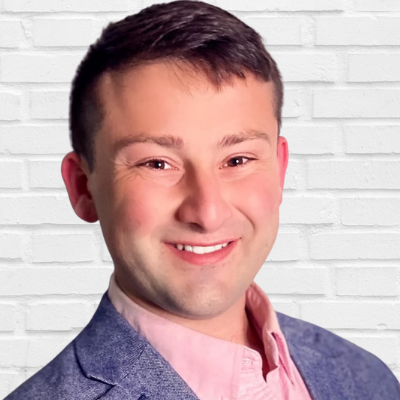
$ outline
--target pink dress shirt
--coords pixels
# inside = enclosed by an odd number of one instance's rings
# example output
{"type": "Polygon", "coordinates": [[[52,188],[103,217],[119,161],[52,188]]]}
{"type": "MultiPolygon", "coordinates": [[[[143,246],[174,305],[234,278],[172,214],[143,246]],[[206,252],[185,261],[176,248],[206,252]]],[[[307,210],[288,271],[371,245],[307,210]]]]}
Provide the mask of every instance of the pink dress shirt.
{"type": "Polygon", "coordinates": [[[254,281],[246,292],[246,308],[262,340],[269,369],[265,378],[262,371],[262,358],[258,352],[248,347],[206,335],[180,325],[146,310],[127,297],[117,285],[113,273],[111,277],[108,293],[110,300],[119,313],[163,356],[190,387],[200,400],[312,400],[300,375],[289,354],[287,344],[279,326],[277,316],[269,299],[258,285],[254,281]]]}

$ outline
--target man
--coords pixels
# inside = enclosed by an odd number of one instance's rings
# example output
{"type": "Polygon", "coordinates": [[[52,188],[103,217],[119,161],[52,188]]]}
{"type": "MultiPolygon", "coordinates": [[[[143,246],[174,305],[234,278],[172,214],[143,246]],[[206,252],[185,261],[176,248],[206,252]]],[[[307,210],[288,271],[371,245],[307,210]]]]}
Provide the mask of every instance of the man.
{"type": "Polygon", "coordinates": [[[260,36],[238,19],[223,10],[201,2],[179,1],[150,7],[109,26],[88,53],[77,71],[71,94],[70,123],[73,151],[64,157],[62,173],[73,208],[78,216],[88,222],[99,221],[115,267],[110,286],[92,320],[79,336],[50,363],[10,395],[6,399],[203,399],[388,400],[400,399],[400,386],[390,370],[375,356],[319,327],[275,312],[268,298],[253,280],[271,250],[277,234],[284,179],[288,158],[287,141],[279,135],[283,97],[282,83],[276,64],[263,46],[260,36]]]}

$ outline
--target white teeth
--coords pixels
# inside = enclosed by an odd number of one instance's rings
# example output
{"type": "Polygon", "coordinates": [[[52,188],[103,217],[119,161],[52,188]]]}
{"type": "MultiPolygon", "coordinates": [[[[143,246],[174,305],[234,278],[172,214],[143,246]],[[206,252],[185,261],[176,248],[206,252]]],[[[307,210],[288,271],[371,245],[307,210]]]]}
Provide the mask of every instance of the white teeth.
{"type": "MultiPolygon", "coordinates": [[[[202,254],[207,253],[207,250],[205,249],[209,249],[209,247],[205,247],[193,246],[191,250],[188,250],[191,251],[197,254],[202,254]]],[[[188,251],[187,249],[185,245],[185,250],[188,251]]],[[[191,246],[186,246],[189,247],[191,246]]]]}
{"type": "Polygon", "coordinates": [[[175,245],[177,249],[182,251],[183,250],[193,252],[197,254],[205,254],[220,250],[228,245],[228,243],[212,246],[192,246],[188,245],[178,244],[175,245]]]}

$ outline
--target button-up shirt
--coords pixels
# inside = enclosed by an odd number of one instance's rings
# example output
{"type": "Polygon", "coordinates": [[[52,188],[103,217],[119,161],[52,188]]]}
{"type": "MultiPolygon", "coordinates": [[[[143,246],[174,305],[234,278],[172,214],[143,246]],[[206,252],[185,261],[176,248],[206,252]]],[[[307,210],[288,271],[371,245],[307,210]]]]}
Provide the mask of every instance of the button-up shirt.
{"type": "Polygon", "coordinates": [[[127,320],[136,331],[146,338],[151,345],[163,356],[194,392],[200,400],[312,400],[300,375],[290,356],[286,341],[281,331],[275,311],[268,297],[254,281],[246,292],[246,311],[261,340],[268,367],[267,373],[263,375],[263,362],[260,353],[246,346],[213,337],[183,326],[151,312],[135,303],[118,287],[113,274],[111,278],[108,293],[110,300],[119,313],[127,320]]]}

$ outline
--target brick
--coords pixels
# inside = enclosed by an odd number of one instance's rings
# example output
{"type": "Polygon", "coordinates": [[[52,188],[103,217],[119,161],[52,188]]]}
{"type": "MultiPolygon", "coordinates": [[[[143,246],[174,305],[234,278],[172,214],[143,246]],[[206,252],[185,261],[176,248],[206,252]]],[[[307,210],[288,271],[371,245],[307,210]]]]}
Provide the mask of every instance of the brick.
{"type": "Polygon", "coordinates": [[[70,338],[56,336],[58,337],[44,338],[18,338],[18,337],[9,339],[7,338],[0,338],[0,367],[42,367],[54,358],[58,354],[62,351],[71,340],[70,338]]]}
{"type": "Polygon", "coordinates": [[[89,320],[90,321],[93,317],[96,311],[99,307],[99,304],[101,300],[102,297],[103,296],[98,294],[90,298],[93,298],[93,302],[87,303],[86,306],[86,312],[87,320],[89,320]]]}
{"type": "Polygon", "coordinates": [[[217,5],[222,8],[233,11],[338,11],[343,10],[343,1],[339,0],[296,0],[295,2],[291,0],[270,0],[267,2],[264,0],[254,0],[247,2],[240,0],[217,0],[217,5]]]}
{"type": "Polygon", "coordinates": [[[299,54],[289,53],[272,53],[272,56],[277,63],[281,73],[284,82],[331,82],[336,79],[337,71],[337,58],[335,54],[323,54],[303,53],[299,54]]]}
{"type": "Polygon", "coordinates": [[[32,242],[33,262],[81,262],[93,260],[94,254],[94,236],[91,234],[36,234],[32,235],[32,242]]]}
{"type": "Polygon", "coordinates": [[[356,11],[400,11],[400,3],[394,0],[356,0],[355,3],[356,11]]]}
{"type": "Polygon", "coordinates": [[[16,315],[16,306],[12,304],[0,304],[0,332],[10,332],[14,330],[15,329],[16,315]]]}
{"type": "Polygon", "coordinates": [[[31,92],[31,118],[36,119],[68,119],[69,107],[69,91],[58,91],[40,90],[36,90],[31,92]]]}
{"type": "Polygon", "coordinates": [[[300,257],[300,240],[298,232],[279,232],[275,243],[268,257],[268,261],[289,261],[298,260],[300,257]]]}
{"type": "Polygon", "coordinates": [[[288,315],[294,318],[299,318],[299,306],[294,301],[288,302],[273,300],[272,303],[275,311],[278,312],[288,315]]]}
{"type": "Polygon", "coordinates": [[[289,267],[273,267],[267,264],[265,264],[256,277],[263,289],[268,295],[273,294],[325,294],[325,287],[328,275],[328,270],[325,268],[311,268],[289,267]]]}
{"type": "Polygon", "coordinates": [[[2,233],[4,234],[0,234],[0,259],[17,259],[22,258],[22,235],[18,234],[2,233]]]}
{"type": "Polygon", "coordinates": [[[22,25],[22,21],[16,20],[0,20],[0,47],[9,48],[17,48],[23,43],[24,39],[24,33],[22,25]]]}
{"type": "Polygon", "coordinates": [[[3,296],[30,295],[53,295],[102,294],[107,290],[110,277],[112,272],[112,268],[97,267],[95,268],[73,267],[65,268],[52,266],[51,268],[41,268],[36,266],[35,268],[22,268],[0,269],[1,292],[3,296]]]}
{"type": "Polygon", "coordinates": [[[286,189],[297,189],[300,185],[300,181],[304,180],[303,175],[304,175],[303,170],[304,164],[303,162],[295,161],[290,161],[288,165],[285,178],[284,187],[286,189]]]}
{"type": "Polygon", "coordinates": [[[400,258],[400,233],[383,233],[326,233],[310,235],[311,258],[319,260],[342,260],[346,259],[374,260],[378,259],[387,260],[400,258]]]}
{"type": "Polygon", "coordinates": [[[345,138],[345,151],[349,154],[400,154],[400,125],[356,125],[352,126],[347,126],[344,128],[345,138]]]}
{"type": "Polygon", "coordinates": [[[334,199],[329,197],[289,197],[285,196],[280,209],[280,224],[330,224],[334,222],[334,199]]]}
{"type": "Polygon", "coordinates": [[[27,330],[39,331],[67,331],[78,328],[83,328],[88,321],[86,319],[86,307],[84,303],[44,303],[40,304],[32,304],[27,307],[27,319],[26,326],[27,330]]]}
{"type": "Polygon", "coordinates": [[[108,249],[104,240],[104,237],[102,240],[102,260],[108,262],[112,262],[112,259],[108,249]]]}
{"type": "Polygon", "coordinates": [[[400,70],[397,65],[400,65],[400,53],[394,54],[380,53],[382,54],[349,54],[349,65],[348,82],[386,82],[400,81],[400,70]]]}
{"type": "Polygon", "coordinates": [[[133,2],[130,0],[99,0],[95,2],[91,0],[68,0],[67,2],[63,0],[45,0],[37,1],[15,0],[3,0],[3,7],[5,11],[16,12],[65,12],[119,12],[132,11],[134,12],[138,10],[139,2],[133,2]]]}
{"type": "Polygon", "coordinates": [[[243,19],[243,21],[258,32],[263,38],[264,42],[267,46],[274,45],[301,45],[301,18],[295,17],[277,17],[273,18],[267,17],[247,17],[243,19]]]}
{"type": "Polygon", "coordinates": [[[345,335],[344,338],[375,355],[382,360],[385,364],[389,365],[394,364],[398,362],[398,355],[400,351],[399,341],[398,337],[385,335],[384,337],[370,336],[349,336],[345,335]]]}
{"type": "Polygon", "coordinates": [[[2,82],[20,82],[57,83],[70,83],[74,76],[78,65],[83,57],[83,55],[69,54],[14,54],[8,53],[1,56],[0,60],[2,68],[0,77],[2,82]]]}
{"type": "Polygon", "coordinates": [[[399,268],[379,266],[381,267],[341,267],[336,269],[336,294],[341,295],[378,296],[396,296],[400,294],[400,287],[399,282],[400,272],[399,268]]]}
{"type": "Polygon", "coordinates": [[[344,198],[340,200],[340,214],[342,224],[348,226],[395,226],[400,225],[400,199],[396,198],[344,198]]]}
{"type": "Polygon", "coordinates": [[[287,140],[290,154],[335,154],[335,143],[338,141],[340,134],[339,128],[334,126],[323,126],[319,125],[305,126],[290,126],[283,124],[281,132],[281,136],[284,136],[287,140]]]}
{"type": "Polygon", "coordinates": [[[22,188],[22,173],[23,163],[18,161],[0,161],[0,188],[22,188]]]}
{"type": "Polygon", "coordinates": [[[23,381],[24,380],[22,376],[21,377],[18,373],[12,372],[0,372],[0,398],[4,399],[4,398],[19,386],[23,381]]]}
{"type": "Polygon", "coordinates": [[[381,161],[377,160],[363,161],[345,161],[312,161],[308,163],[308,178],[307,187],[311,189],[400,189],[400,161],[381,161]]]}
{"type": "Polygon", "coordinates": [[[0,92],[0,120],[17,120],[20,118],[21,102],[21,96],[13,93],[0,92]]]}
{"type": "Polygon", "coordinates": [[[314,91],[313,118],[400,118],[400,89],[389,89],[365,88],[363,89],[327,89],[314,91]]]}
{"type": "Polygon", "coordinates": [[[400,329],[400,303],[388,302],[362,302],[303,302],[301,305],[301,315],[302,319],[328,329],[400,329]]]}
{"type": "Polygon", "coordinates": [[[35,18],[33,22],[33,38],[35,46],[89,46],[95,41],[100,34],[100,30],[96,26],[95,21],[92,19],[68,18],[70,19],[52,18],[35,18]]]}
{"type": "Polygon", "coordinates": [[[317,45],[342,45],[346,46],[353,45],[379,46],[384,45],[400,45],[400,18],[396,17],[372,16],[374,17],[317,17],[315,26],[316,42],[317,45]]]}
{"type": "Polygon", "coordinates": [[[30,181],[30,188],[64,188],[64,184],[61,173],[61,161],[29,161],[30,181]]]}
{"type": "MultiPolygon", "coordinates": [[[[155,4],[166,3],[170,3],[176,0],[141,0],[142,8],[148,7],[155,4]]],[[[212,4],[215,5],[216,1],[217,0],[205,0],[204,3],[212,4]]],[[[136,2],[139,3],[141,2],[136,2]]]]}
{"type": "Polygon", "coordinates": [[[37,126],[33,125],[29,125],[27,126],[0,126],[0,152],[6,152],[12,154],[65,154],[73,149],[72,148],[69,140],[68,125],[37,126]]]}
{"type": "Polygon", "coordinates": [[[0,225],[21,225],[57,224],[84,224],[86,223],[76,216],[66,195],[58,196],[30,196],[18,197],[12,196],[0,197],[0,225]]]}
{"type": "Polygon", "coordinates": [[[291,89],[293,90],[285,90],[284,97],[285,95],[284,103],[282,111],[282,117],[285,118],[291,118],[298,117],[300,114],[300,98],[302,93],[301,91],[296,89],[291,89]]]}

